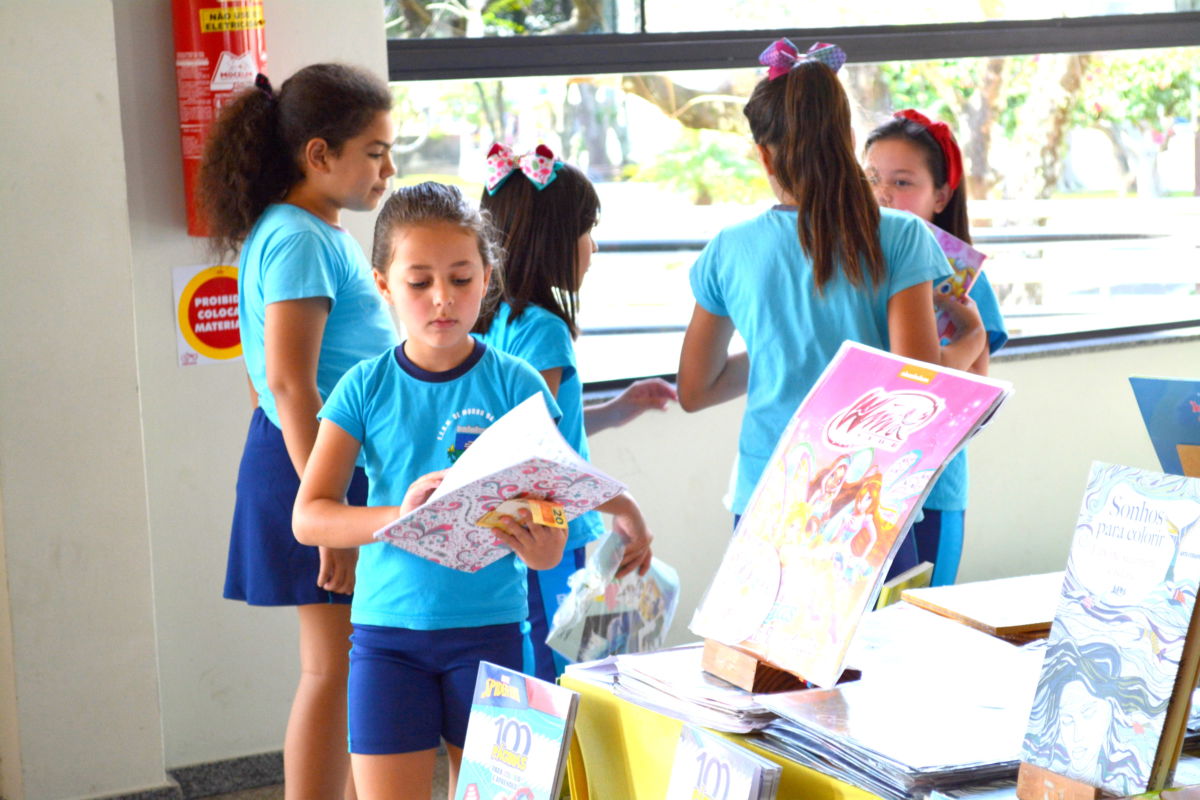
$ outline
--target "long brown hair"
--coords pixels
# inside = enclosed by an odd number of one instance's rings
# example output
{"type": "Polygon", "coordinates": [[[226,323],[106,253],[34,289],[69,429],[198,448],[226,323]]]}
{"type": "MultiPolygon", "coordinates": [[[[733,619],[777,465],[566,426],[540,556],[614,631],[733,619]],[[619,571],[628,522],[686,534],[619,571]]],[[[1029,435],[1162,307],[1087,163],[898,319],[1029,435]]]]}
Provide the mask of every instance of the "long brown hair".
{"type": "Polygon", "coordinates": [[[208,138],[200,170],[198,186],[199,204],[209,228],[210,243],[215,253],[230,253],[238,248],[268,205],[283,199],[289,190],[304,177],[299,160],[307,142],[314,138],[323,138],[333,153],[338,153],[346,141],[362,133],[378,113],[390,111],[393,102],[387,83],[363,69],[343,64],[314,64],[300,70],[284,82],[276,94],[262,76],[256,86],[244,90],[222,110],[208,138]]]}
{"type": "MultiPolygon", "coordinates": [[[[600,202],[593,185],[579,169],[563,162],[550,184],[540,189],[518,171],[513,174],[491,195],[485,190],[479,204],[502,234],[506,259],[504,300],[509,303],[513,320],[518,318],[529,304],[541,306],[564,321],[573,337],[578,334],[576,318],[580,280],[578,264],[578,239],[594,227],[599,218],[600,202]]],[[[481,313],[473,332],[486,333],[490,328],[494,312],[481,313]]]]}
{"type": "Polygon", "coordinates": [[[776,79],[763,79],[755,88],[744,109],[755,143],[769,149],[774,176],[782,190],[795,199],[799,209],[797,225],[800,245],[812,261],[815,284],[819,292],[839,268],[853,286],[864,286],[868,280],[877,287],[883,280],[886,270],[878,232],[880,213],[869,184],[854,154],[849,101],[834,71],[823,62],[804,61],[776,79]]]}
{"type": "MultiPolygon", "coordinates": [[[[948,172],[945,154],[938,143],[924,126],[915,121],[901,117],[896,117],[875,128],[867,138],[864,153],[870,150],[874,143],[885,140],[909,141],[923,153],[935,187],[939,189],[948,183],[948,172]]],[[[970,228],[967,207],[965,180],[960,180],[959,185],[953,190],[945,207],[932,218],[932,224],[971,244],[970,228]]]]}

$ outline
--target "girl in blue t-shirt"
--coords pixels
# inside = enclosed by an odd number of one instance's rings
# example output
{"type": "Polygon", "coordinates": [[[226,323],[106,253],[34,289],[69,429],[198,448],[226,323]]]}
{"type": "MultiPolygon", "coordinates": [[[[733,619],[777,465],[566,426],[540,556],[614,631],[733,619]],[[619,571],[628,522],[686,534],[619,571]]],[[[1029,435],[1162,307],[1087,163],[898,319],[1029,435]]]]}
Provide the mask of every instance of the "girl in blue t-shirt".
{"type": "MultiPolygon", "coordinates": [[[[387,83],[361,69],[336,64],[317,64],[300,69],[275,92],[265,76],[223,108],[208,144],[200,171],[200,195],[214,249],[223,254],[239,250],[239,326],[255,406],[239,469],[224,596],[254,605],[295,605],[299,612],[300,674],[283,748],[287,797],[353,797],[344,742],[350,594],[354,585],[356,551],[302,546],[292,536],[290,516],[296,490],[317,433],[317,410],[342,374],[361,359],[377,354],[398,341],[393,323],[374,286],[362,249],[340,225],[342,210],[374,210],[395,170],[389,154],[394,137],[387,83]]],[[[365,475],[359,469],[347,492],[353,503],[365,501],[365,475]]]]}
{"type": "Polygon", "coordinates": [[[397,190],[383,205],[376,224],[372,261],[377,288],[404,326],[409,338],[402,344],[356,366],[342,377],[319,413],[320,428],[298,492],[293,519],[296,538],[305,544],[360,549],[351,619],[353,630],[348,695],[349,745],[357,793],[363,799],[429,798],[438,743],[445,740],[451,769],[450,794],[453,798],[479,660],[518,669],[522,666],[522,622],[527,615],[525,570],[554,568],[561,560],[566,533],[531,523],[525,510],[518,521],[508,517],[499,536],[515,552],[472,574],[448,568],[372,538],[372,533],[428,499],[459,450],[490,423],[536,392],[542,392],[554,415],[559,412],[540,375],[529,365],[470,336],[490,285],[499,286],[500,251],[484,218],[454,187],[426,183],[397,190]],[[349,506],[343,497],[358,459],[363,459],[369,482],[367,507],[349,506]]]}
{"type": "MultiPolygon", "coordinates": [[[[866,172],[880,206],[911,212],[970,244],[971,240],[961,152],[946,122],[933,122],[916,110],[904,109],[869,134],[865,149],[866,172]]],[[[966,449],[948,463],[921,508],[924,515],[893,560],[889,578],[926,560],[934,564],[932,585],[954,583],[961,557],[968,486],[966,449]]],[[[986,376],[990,354],[1002,348],[1008,337],[997,299],[985,273],[981,273],[969,293],[980,314],[988,341],[968,370],[986,376]]]]}
{"type": "MultiPolygon", "coordinates": [[[[599,217],[599,199],[593,186],[580,170],[557,159],[545,144],[519,157],[503,145],[495,144],[488,155],[488,182],[480,204],[502,234],[507,259],[502,301],[496,309],[483,312],[474,330],[485,343],[526,360],[541,373],[563,412],[559,430],[584,459],[589,457],[587,434],[622,425],[651,408],[663,409],[676,398],[674,388],[660,379],[638,381],[610,401],[584,407],[574,348],[578,294],[596,248],[591,232],[599,217]]],[[[591,511],[571,522],[564,561],[554,570],[529,572],[530,617],[526,672],[552,681],[568,661],[545,644],[554,613],[568,590],[567,578],[584,564],[585,545],[603,534],[604,526],[599,514],[591,511]]],[[[637,504],[626,492],[600,508],[614,515],[613,528],[625,539],[626,547],[618,576],[637,568],[643,575],[650,565],[650,536],[637,504]]]]}
{"type": "Polygon", "coordinates": [[[818,44],[802,55],[784,38],[770,45],[759,58],[770,72],[755,88],[744,109],[760,159],[780,204],[759,216],[719,232],[706,247],[689,273],[696,304],[683,344],[678,375],[679,399],[685,410],[696,411],[748,393],[738,448],[738,473],[732,511],[740,516],[789,418],[846,338],[923,361],[963,368],[975,361],[985,341],[976,311],[969,305],[950,303],[958,331],[953,341],[942,347],[937,337],[932,281],[949,275],[948,263],[924,224],[910,215],[879,208],[854,153],[849,101],[835,73],[846,57],[837,46],[818,44]],[[745,342],[746,352],[730,356],[727,350],[735,329],[745,342]]]}

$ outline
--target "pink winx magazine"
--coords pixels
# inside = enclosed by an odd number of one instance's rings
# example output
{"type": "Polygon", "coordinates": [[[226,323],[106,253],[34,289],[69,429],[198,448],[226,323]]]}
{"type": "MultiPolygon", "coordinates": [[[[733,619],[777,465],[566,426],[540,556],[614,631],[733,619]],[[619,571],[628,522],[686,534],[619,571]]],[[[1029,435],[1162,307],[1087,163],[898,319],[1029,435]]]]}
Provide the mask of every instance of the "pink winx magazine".
{"type": "Polygon", "coordinates": [[[1009,384],[907,359],[853,342],[845,342],[790,420],[754,492],[717,573],[691,623],[692,632],[738,648],[822,687],[833,686],[842,672],[845,655],[861,615],[872,606],[897,547],[941,469],[1012,392],[1009,384]]]}
{"type": "MultiPolygon", "coordinates": [[[[946,231],[930,223],[926,222],[946,256],[954,273],[934,286],[935,293],[950,295],[957,299],[965,297],[976,281],[981,271],[986,256],[971,245],[946,231]]],[[[940,310],[937,314],[938,335],[943,339],[949,339],[954,335],[956,328],[949,316],[940,310]]]]}

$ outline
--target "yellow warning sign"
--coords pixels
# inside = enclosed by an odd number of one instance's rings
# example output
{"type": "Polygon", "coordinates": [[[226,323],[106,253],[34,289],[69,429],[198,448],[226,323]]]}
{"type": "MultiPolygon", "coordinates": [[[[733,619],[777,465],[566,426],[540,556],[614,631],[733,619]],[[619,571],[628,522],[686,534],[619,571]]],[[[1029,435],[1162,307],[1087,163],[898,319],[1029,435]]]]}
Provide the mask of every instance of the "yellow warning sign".
{"type": "Polygon", "coordinates": [[[205,8],[199,10],[199,16],[201,33],[218,33],[257,29],[264,28],[264,16],[262,4],[219,8],[205,8]]]}

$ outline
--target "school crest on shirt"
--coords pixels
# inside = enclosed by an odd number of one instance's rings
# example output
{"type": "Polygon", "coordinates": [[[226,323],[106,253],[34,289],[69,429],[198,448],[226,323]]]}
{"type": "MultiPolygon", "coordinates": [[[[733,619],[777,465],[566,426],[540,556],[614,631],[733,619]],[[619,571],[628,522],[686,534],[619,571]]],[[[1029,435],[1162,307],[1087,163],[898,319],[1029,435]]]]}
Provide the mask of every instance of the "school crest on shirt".
{"type": "Polygon", "coordinates": [[[467,408],[455,412],[444,421],[438,433],[438,441],[444,443],[445,449],[449,463],[453,464],[491,423],[495,421],[495,415],[483,409],[475,408],[467,408]]]}

